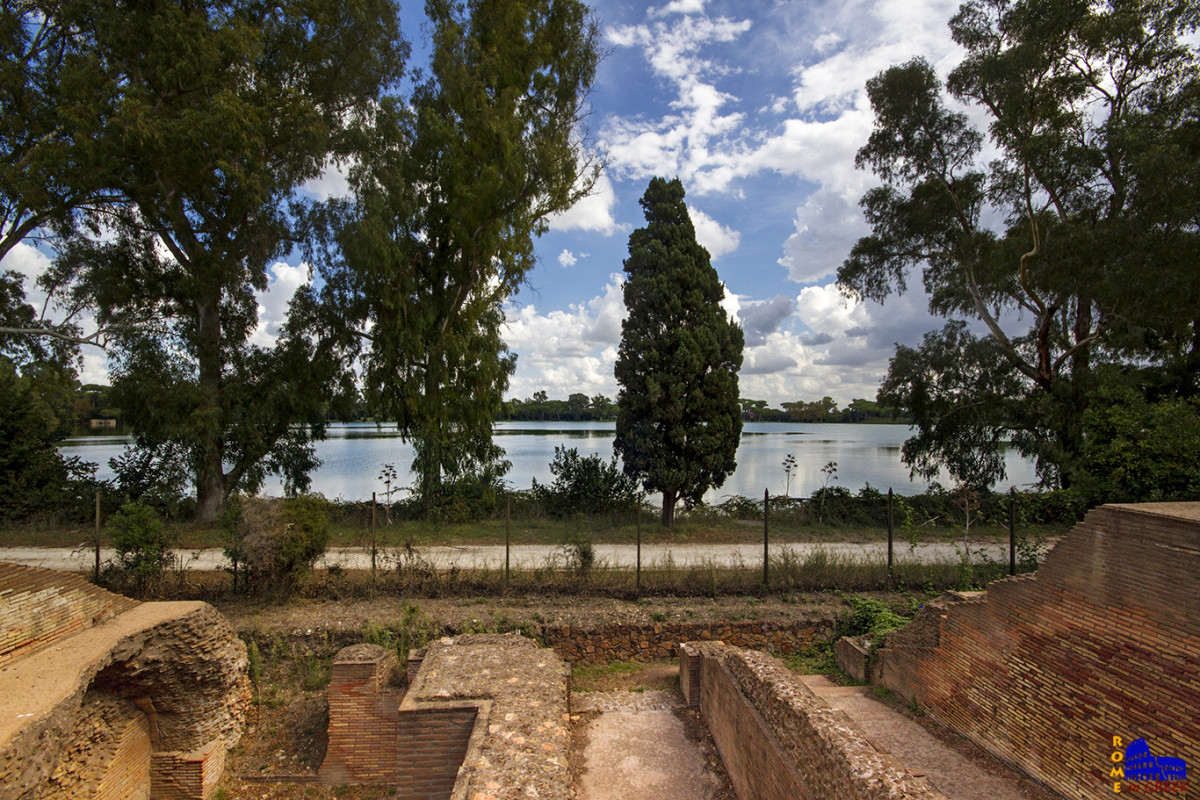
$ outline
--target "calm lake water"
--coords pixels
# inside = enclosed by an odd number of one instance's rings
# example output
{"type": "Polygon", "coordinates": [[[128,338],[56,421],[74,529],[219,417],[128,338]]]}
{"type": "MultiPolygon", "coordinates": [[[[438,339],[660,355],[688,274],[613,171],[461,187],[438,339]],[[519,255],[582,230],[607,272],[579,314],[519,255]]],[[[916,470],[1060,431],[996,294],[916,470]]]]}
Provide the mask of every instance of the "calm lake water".
{"type": "MultiPolygon", "coordinates": [[[[890,487],[905,496],[925,490],[926,482],[909,480],[908,469],[900,460],[900,447],[909,433],[908,426],[885,424],[827,424],[745,423],[737,456],[738,467],[721,488],[709,493],[709,501],[733,494],[760,497],[766,488],[774,495],[785,492],[784,458],[791,453],[797,461],[790,487],[791,496],[807,496],[824,483],[821,468],[830,461],[837,462],[836,484],[857,492],[866,482],[883,491],[890,487]]],[[[367,423],[330,425],[327,439],[315,445],[322,465],[312,476],[312,490],[331,498],[368,499],[373,491],[383,494],[384,486],[378,477],[383,464],[395,464],[401,487],[413,484],[408,468],[414,455],[411,446],[403,442],[393,428],[367,423]]],[[[594,453],[607,460],[612,454],[615,423],[611,422],[502,422],[495,425],[495,441],[503,447],[512,466],[506,480],[515,488],[528,488],[534,478],[544,484],[554,480],[549,468],[557,444],[577,448],[582,456],[594,453]]],[[[95,434],[69,438],[61,449],[65,456],[78,456],[98,464],[98,478],[113,476],[107,461],[131,443],[130,437],[95,434]]],[[[1007,480],[995,488],[1020,487],[1035,482],[1034,465],[1011,450],[1007,453],[1007,480]]],[[[280,482],[269,480],[263,492],[272,495],[283,494],[280,482]]],[[[943,485],[952,483],[943,475],[943,485]]]]}

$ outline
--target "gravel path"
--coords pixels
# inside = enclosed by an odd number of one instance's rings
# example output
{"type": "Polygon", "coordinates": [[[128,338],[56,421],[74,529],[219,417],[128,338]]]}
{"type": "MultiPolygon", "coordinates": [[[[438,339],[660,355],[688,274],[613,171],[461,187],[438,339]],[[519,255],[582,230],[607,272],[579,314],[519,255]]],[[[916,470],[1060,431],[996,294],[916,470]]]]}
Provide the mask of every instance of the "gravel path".
{"type": "MultiPolygon", "coordinates": [[[[762,565],[762,544],[689,544],[643,545],[641,549],[642,566],[650,569],[670,563],[676,567],[713,563],[717,565],[751,566],[762,565]]],[[[439,568],[504,568],[506,551],[503,545],[481,546],[428,546],[416,548],[415,555],[424,562],[439,568]]],[[[0,547],[0,561],[65,570],[89,570],[94,563],[94,550],[87,548],[0,547]]],[[[802,561],[819,552],[837,558],[882,562],[886,559],[886,543],[789,543],[772,546],[772,558],[782,557],[786,552],[802,561]]],[[[512,568],[569,567],[569,555],[561,545],[514,545],[507,556],[512,568]]],[[[919,543],[913,550],[906,544],[895,548],[895,561],[943,562],[958,563],[962,548],[951,543],[919,543]]],[[[220,548],[178,549],[177,554],[183,569],[214,570],[227,566],[228,562],[220,548]]],[[[637,562],[637,550],[634,545],[598,544],[594,546],[595,567],[634,567],[637,562]]],[[[362,548],[331,548],[316,566],[323,567],[335,565],[351,569],[369,569],[371,564],[370,554],[362,548]]],[[[982,553],[995,560],[1006,562],[1008,557],[1006,545],[988,544],[971,548],[973,558],[982,553]]],[[[405,557],[386,551],[380,551],[378,564],[385,569],[405,557]]],[[[111,548],[101,548],[101,560],[110,561],[116,555],[111,548]]]]}

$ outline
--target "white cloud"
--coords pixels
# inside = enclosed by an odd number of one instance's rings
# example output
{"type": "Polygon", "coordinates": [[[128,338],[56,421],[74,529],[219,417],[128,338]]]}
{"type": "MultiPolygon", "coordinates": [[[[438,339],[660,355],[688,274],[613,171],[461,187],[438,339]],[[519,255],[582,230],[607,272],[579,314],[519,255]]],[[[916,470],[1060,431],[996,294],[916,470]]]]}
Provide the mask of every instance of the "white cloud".
{"type": "Polygon", "coordinates": [[[706,0],[674,0],[664,7],[660,9],[652,9],[649,13],[653,16],[664,16],[675,13],[682,14],[691,14],[703,12],[706,0]]]}
{"type": "Polygon", "coordinates": [[[607,236],[623,229],[616,221],[613,214],[617,201],[613,185],[607,174],[601,172],[591,193],[566,210],[550,216],[548,221],[550,229],[560,231],[578,230],[599,232],[607,236]]]}
{"type": "Polygon", "coordinates": [[[51,258],[33,246],[20,241],[0,261],[0,271],[15,271],[23,277],[23,287],[27,303],[31,305],[40,313],[46,300],[46,294],[36,282],[37,277],[51,267],[51,258]]]}
{"type": "Polygon", "coordinates": [[[557,258],[558,262],[562,267],[567,268],[574,266],[578,262],[578,258],[570,250],[564,249],[557,258]]]}
{"type": "Polygon", "coordinates": [[[281,328],[287,318],[288,307],[296,291],[310,281],[308,264],[292,266],[282,262],[275,262],[268,270],[271,276],[267,291],[256,293],[258,316],[258,325],[248,341],[252,344],[267,348],[273,347],[279,337],[281,328]]]}
{"type": "Polygon", "coordinates": [[[334,198],[348,197],[351,193],[348,175],[352,165],[348,163],[339,164],[328,163],[321,175],[308,181],[302,185],[301,189],[313,195],[318,200],[323,201],[334,198]]]}
{"type": "Polygon", "coordinates": [[[717,260],[722,256],[735,251],[740,243],[740,233],[725,226],[695,207],[689,204],[687,208],[695,230],[697,240],[709,253],[713,260],[717,260]]]}
{"type": "Polygon", "coordinates": [[[625,316],[622,275],[613,273],[603,293],[582,304],[572,304],[568,310],[540,314],[534,306],[507,307],[504,340],[518,356],[516,371],[511,381],[508,395],[523,398],[543,389],[552,397],[564,398],[573,393],[616,395],[617,387],[613,371],[621,335],[621,323],[625,316]]]}

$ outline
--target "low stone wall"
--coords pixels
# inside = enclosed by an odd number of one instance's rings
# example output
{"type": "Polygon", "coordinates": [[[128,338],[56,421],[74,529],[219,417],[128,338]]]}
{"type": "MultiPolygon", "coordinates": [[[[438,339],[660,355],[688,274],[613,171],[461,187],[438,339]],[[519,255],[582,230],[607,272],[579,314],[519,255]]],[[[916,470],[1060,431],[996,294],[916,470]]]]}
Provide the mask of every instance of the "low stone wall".
{"type": "Polygon", "coordinates": [[[945,800],[944,796],[908,772],[890,757],[877,752],[843,712],[831,709],[783,667],[778,660],[759,652],[733,647],[717,642],[684,644],[681,648],[681,685],[689,703],[700,707],[739,797],[767,800],[817,800],[828,797],[849,800],[945,800]]]}
{"type": "Polygon", "coordinates": [[[984,593],[954,595],[928,604],[909,626],[888,636],[883,647],[871,654],[871,680],[916,703],[948,726],[1067,797],[1097,800],[1144,787],[1125,778],[1121,762],[1124,745],[1145,738],[1153,755],[1182,759],[1191,767],[1200,761],[1200,504],[1161,504],[1098,507],[1058,543],[1035,575],[997,581],[984,593]]]}
{"type": "Polygon", "coordinates": [[[102,623],[137,605],[137,601],[105,591],[87,581],[79,575],[0,562],[0,666],[54,644],[69,636],[102,623]]]}
{"type": "Polygon", "coordinates": [[[616,624],[586,629],[568,625],[547,625],[536,631],[546,645],[553,648],[568,662],[585,664],[606,663],[612,661],[647,661],[677,656],[680,642],[719,640],[735,646],[769,651],[784,654],[805,650],[818,643],[830,641],[834,635],[835,620],[828,618],[813,619],[784,624],[752,621],[737,621],[702,623],[661,622],[646,625],[616,624]]]}

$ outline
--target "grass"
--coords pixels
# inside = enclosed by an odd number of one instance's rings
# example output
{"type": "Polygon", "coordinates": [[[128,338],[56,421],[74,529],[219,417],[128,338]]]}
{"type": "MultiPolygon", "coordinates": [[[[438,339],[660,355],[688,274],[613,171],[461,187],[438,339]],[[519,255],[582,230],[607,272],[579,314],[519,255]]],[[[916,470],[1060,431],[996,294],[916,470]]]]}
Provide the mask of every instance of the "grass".
{"type": "MultiPolygon", "coordinates": [[[[561,519],[546,517],[512,519],[509,537],[511,544],[558,544],[583,537],[597,544],[634,544],[637,540],[637,521],[617,521],[604,516],[595,518],[561,519]]],[[[377,524],[375,539],[377,548],[396,547],[408,542],[418,546],[431,544],[502,545],[505,539],[505,519],[486,519],[467,523],[441,523],[426,521],[400,521],[391,525],[377,524]]],[[[762,521],[733,519],[712,514],[679,520],[671,530],[662,530],[655,516],[644,515],[641,528],[642,544],[689,543],[733,544],[762,542],[762,521]]],[[[46,518],[21,524],[10,523],[0,526],[0,542],[5,546],[77,547],[92,544],[94,526],[63,524],[46,518]]],[[[886,531],[872,525],[784,524],[771,519],[770,542],[877,542],[886,540],[886,531]]],[[[167,521],[167,530],[180,548],[222,547],[224,543],[220,529],[214,524],[167,521]]],[[[332,520],[329,547],[370,547],[369,521],[344,518],[332,520]]],[[[961,528],[931,526],[921,529],[919,542],[952,542],[961,540],[961,528]]],[[[1002,526],[972,525],[971,542],[1007,541],[1007,529],[1002,526]]],[[[1068,526],[1023,526],[1022,533],[1052,538],[1064,534],[1068,526]]],[[[908,549],[909,541],[897,530],[895,550],[899,554],[908,549]]]]}

